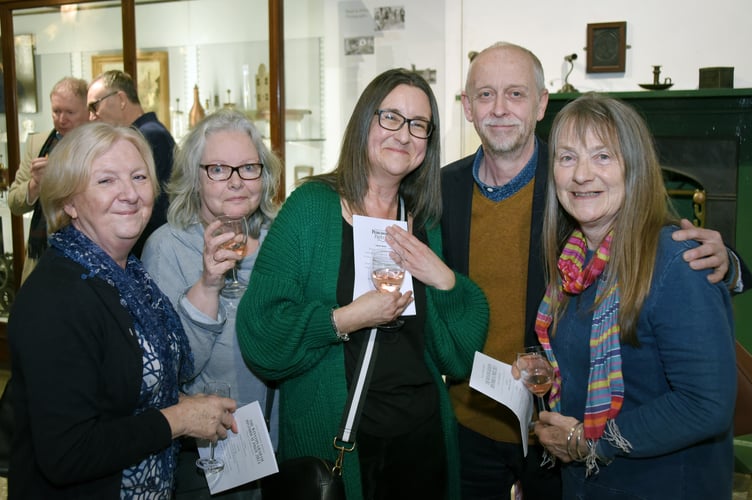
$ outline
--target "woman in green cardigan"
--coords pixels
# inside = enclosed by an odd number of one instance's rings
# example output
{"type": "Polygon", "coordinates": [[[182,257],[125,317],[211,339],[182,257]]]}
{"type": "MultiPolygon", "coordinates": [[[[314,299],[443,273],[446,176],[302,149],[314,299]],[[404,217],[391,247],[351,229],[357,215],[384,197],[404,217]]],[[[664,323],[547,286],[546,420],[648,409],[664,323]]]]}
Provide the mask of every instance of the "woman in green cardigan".
{"type": "Polygon", "coordinates": [[[280,382],[279,460],[311,455],[334,460],[338,452],[333,448],[360,348],[371,328],[398,318],[414,300],[416,315],[402,316],[405,324],[399,331],[378,331],[379,349],[357,433],[355,451],[345,455],[343,476],[348,500],[371,498],[459,498],[459,471],[455,421],[441,375],[467,379],[475,352],[484,346],[489,311],[482,291],[464,276],[453,272],[441,261],[439,121],[436,100],[428,83],[416,73],[396,68],[380,74],[364,90],[348,124],[336,170],[309,179],[295,190],[282,208],[260,252],[248,288],[237,313],[239,343],[245,359],[260,376],[280,382]],[[393,225],[388,227],[386,239],[396,257],[413,276],[413,292],[367,292],[353,299],[354,269],[353,214],[392,220],[400,218],[400,204],[404,202],[408,231],[393,225]]]}

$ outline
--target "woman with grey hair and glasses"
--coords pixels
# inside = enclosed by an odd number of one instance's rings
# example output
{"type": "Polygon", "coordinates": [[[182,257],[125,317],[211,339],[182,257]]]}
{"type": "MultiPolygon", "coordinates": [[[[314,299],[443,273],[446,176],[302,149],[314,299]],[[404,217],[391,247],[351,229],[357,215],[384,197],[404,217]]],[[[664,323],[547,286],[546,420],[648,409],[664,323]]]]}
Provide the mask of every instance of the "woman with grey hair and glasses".
{"type": "MultiPolygon", "coordinates": [[[[240,355],[235,329],[235,319],[240,293],[230,297],[223,289],[231,283],[230,276],[236,273],[239,283],[247,283],[260,246],[278,209],[275,200],[282,164],[263,143],[261,134],[244,114],[230,110],[222,110],[205,118],[184,138],[177,151],[170,181],[167,188],[170,198],[167,223],[153,233],[145,246],[142,259],[146,268],[177,309],[195,358],[195,369],[192,377],[183,388],[189,394],[202,392],[205,382],[217,380],[229,383],[231,392],[239,407],[254,401],[260,401],[263,409],[268,395],[273,395],[270,389],[250,371],[240,355]],[[220,216],[243,218],[247,221],[248,237],[244,249],[239,251],[222,248],[233,237],[226,233],[219,234],[220,216]]],[[[177,498],[190,498],[206,492],[207,484],[194,465],[197,453],[192,443],[184,443],[177,478],[177,498]]],[[[250,486],[244,491],[232,491],[240,498],[260,498],[259,490],[250,486]]],[[[276,444],[276,404],[271,415],[271,435],[276,444]]]]}

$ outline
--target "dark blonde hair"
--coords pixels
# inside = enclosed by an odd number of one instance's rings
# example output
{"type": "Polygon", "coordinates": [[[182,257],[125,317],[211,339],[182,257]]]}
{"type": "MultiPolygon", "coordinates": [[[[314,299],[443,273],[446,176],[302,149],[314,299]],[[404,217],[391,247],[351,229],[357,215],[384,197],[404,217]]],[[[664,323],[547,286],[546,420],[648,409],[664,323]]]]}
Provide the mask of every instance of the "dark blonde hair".
{"type": "MultiPolygon", "coordinates": [[[[618,283],[620,296],[619,319],[622,340],[636,345],[636,326],[641,309],[650,289],[661,229],[667,224],[678,222],[670,204],[652,138],[646,123],[633,108],[619,100],[591,93],[582,96],[564,107],[554,119],[549,140],[549,170],[543,229],[543,250],[548,284],[555,284],[558,278],[557,263],[564,245],[574,229],[579,227],[578,222],[565,211],[557,199],[554,172],[558,146],[563,137],[584,139],[590,131],[619,158],[624,167],[625,198],[612,226],[614,234],[610,248],[610,258],[606,277],[608,286],[618,283]]],[[[554,329],[559,316],[567,300],[560,302],[553,297],[554,329]]]]}
{"type": "Polygon", "coordinates": [[[47,223],[48,233],[52,233],[71,223],[71,218],[64,210],[65,204],[75,195],[85,190],[90,177],[93,163],[112,148],[117,141],[126,141],[134,145],[146,164],[154,198],[158,197],[159,189],[151,148],[141,134],[135,128],[112,125],[99,121],[84,124],[67,133],[55,147],[49,157],[49,162],[40,186],[40,201],[47,223]]]}
{"type": "Polygon", "coordinates": [[[50,93],[50,98],[57,93],[69,92],[79,99],[83,102],[85,107],[86,102],[88,85],[85,80],[73,77],[64,77],[54,85],[50,93]]]}
{"type": "Polygon", "coordinates": [[[440,184],[440,133],[438,107],[434,94],[425,79],[415,72],[404,69],[391,69],[382,73],[372,80],[362,93],[356,104],[344,133],[341,150],[335,169],[330,173],[308,178],[306,180],[326,182],[332,186],[356,213],[365,214],[363,202],[368,189],[368,178],[370,174],[371,164],[368,155],[368,141],[370,129],[377,111],[385,98],[399,85],[407,85],[422,90],[429,100],[433,130],[428,138],[425,157],[421,165],[402,180],[398,191],[405,201],[406,209],[413,215],[415,227],[425,226],[429,222],[435,224],[440,220],[442,207],[440,184]]]}

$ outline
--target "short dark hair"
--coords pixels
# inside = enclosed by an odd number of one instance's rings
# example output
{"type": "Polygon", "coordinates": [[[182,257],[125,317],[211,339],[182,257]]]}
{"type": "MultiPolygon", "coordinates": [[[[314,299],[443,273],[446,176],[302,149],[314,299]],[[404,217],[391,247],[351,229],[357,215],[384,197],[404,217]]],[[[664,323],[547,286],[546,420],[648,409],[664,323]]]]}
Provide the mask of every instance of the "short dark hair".
{"type": "Polygon", "coordinates": [[[139,105],[141,104],[138,95],[135,83],[130,74],[120,70],[109,70],[96,77],[92,83],[100,80],[103,81],[105,88],[124,92],[130,102],[139,105]]]}

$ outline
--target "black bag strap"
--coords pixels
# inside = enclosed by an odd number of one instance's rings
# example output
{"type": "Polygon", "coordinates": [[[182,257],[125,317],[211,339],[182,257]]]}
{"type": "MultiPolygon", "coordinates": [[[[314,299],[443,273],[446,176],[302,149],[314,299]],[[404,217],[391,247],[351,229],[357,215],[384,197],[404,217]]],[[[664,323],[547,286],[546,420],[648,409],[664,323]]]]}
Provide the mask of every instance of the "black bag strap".
{"type": "Polygon", "coordinates": [[[267,384],[266,387],[265,408],[264,411],[264,418],[268,431],[271,431],[270,425],[271,421],[271,415],[275,396],[276,388],[271,386],[267,384]]]}

